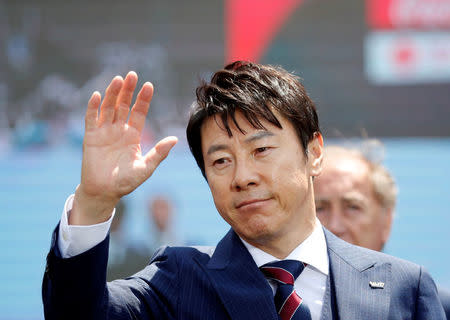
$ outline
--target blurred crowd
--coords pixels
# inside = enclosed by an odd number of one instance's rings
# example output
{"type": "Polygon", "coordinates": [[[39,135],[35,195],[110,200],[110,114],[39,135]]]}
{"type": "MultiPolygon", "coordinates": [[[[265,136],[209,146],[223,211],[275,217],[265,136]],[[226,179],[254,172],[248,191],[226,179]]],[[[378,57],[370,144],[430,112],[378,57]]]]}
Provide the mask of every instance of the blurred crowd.
{"type": "Polygon", "coordinates": [[[126,221],[128,214],[126,200],[121,199],[115,211],[115,216],[112,223],[110,231],[110,238],[109,257],[107,274],[109,280],[124,278],[139,271],[147,265],[152,255],[159,247],[167,245],[183,245],[180,234],[176,232],[175,227],[176,212],[175,211],[175,205],[172,199],[169,195],[155,193],[149,197],[147,205],[146,219],[143,220],[148,222],[148,236],[145,240],[138,243],[134,243],[130,242],[130,234],[131,230],[126,225],[126,221]]]}

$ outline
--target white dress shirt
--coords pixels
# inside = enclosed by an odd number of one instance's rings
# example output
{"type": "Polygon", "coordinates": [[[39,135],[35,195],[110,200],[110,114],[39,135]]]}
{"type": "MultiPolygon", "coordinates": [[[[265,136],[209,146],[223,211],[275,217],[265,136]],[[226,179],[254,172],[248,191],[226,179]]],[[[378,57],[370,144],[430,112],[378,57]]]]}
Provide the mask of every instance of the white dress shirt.
{"type": "Polygon", "coordinates": [[[66,200],[59,226],[58,247],[63,258],[68,258],[82,253],[92,248],[104,240],[108,234],[115,211],[115,208],[110,219],[102,223],[87,226],[73,225],[68,225],[68,216],[73,205],[74,194],[72,195],[66,200]]]}
{"type": "MultiPolygon", "coordinates": [[[[326,242],[321,223],[316,218],[316,224],[311,235],[307,238],[285,258],[288,259],[301,261],[307,264],[307,266],[295,281],[294,286],[296,290],[308,306],[311,312],[312,320],[319,320],[321,314],[329,269],[329,263],[326,242]]],[[[68,216],[72,208],[74,195],[72,195],[66,200],[59,227],[58,247],[63,258],[68,258],[82,253],[90,249],[105,239],[109,231],[115,210],[111,217],[108,221],[98,224],[88,226],[68,225],[68,216]]],[[[281,260],[253,246],[241,239],[258,267],[267,263],[281,260]]],[[[268,280],[275,296],[277,283],[272,280],[268,280]]]]}
{"type": "MultiPolygon", "coordinates": [[[[321,223],[316,218],[316,224],[314,229],[310,236],[306,239],[288,255],[285,259],[296,260],[306,263],[306,267],[295,281],[294,286],[296,291],[308,306],[311,313],[312,320],[318,320],[320,319],[326,287],[326,284],[329,271],[329,263],[326,242],[321,223]]],[[[267,263],[281,260],[255,247],[241,239],[256,263],[258,268],[267,263]]],[[[277,288],[277,283],[272,280],[267,280],[272,288],[274,296],[277,288]]]]}

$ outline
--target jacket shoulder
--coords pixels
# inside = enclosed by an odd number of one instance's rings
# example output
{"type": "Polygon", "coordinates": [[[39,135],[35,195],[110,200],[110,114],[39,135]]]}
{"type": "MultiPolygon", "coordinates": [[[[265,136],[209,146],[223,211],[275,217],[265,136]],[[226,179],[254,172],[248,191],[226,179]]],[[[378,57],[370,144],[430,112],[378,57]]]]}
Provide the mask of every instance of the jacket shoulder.
{"type": "Polygon", "coordinates": [[[180,246],[176,247],[167,246],[163,246],[158,249],[154,254],[151,259],[150,264],[155,262],[164,260],[168,259],[172,260],[176,260],[178,264],[183,264],[194,259],[198,260],[204,263],[207,263],[215,251],[215,247],[211,246],[180,246]]]}
{"type": "Polygon", "coordinates": [[[337,237],[327,230],[325,228],[325,233],[329,250],[361,271],[372,266],[378,266],[384,264],[389,264],[393,273],[400,273],[405,277],[412,277],[416,279],[420,277],[421,273],[424,272],[423,267],[417,264],[388,254],[357,246],[349,243],[337,237]]]}

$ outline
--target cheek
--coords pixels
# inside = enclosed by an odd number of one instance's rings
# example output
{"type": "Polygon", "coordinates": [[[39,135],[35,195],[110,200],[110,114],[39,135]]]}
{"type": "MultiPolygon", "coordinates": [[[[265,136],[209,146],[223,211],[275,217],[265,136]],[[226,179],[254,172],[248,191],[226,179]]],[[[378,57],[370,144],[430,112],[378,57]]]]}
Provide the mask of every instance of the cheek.
{"type": "Polygon", "coordinates": [[[369,209],[369,210],[364,211],[360,212],[360,213],[357,218],[360,225],[366,229],[371,228],[375,228],[377,223],[377,221],[376,216],[375,216],[373,211],[369,209]]]}
{"type": "Polygon", "coordinates": [[[371,238],[371,234],[373,233],[373,230],[377,228],[373,223],[373,221],[367,216],[367,212],[363,213],[360,213],[359,216],[355,217],[349,221],[348,226],[348,228],[353,235],[358,238],[362,239],[366,239],[371,238]]]}
{"type": "Polygon", "coordinates": [[[330,213],[322,212],[317,212],[316,210],[316,215],[317,217],[325,227],[329,229],[329,225],[330,213]]]}
{"type": "Polygon", "coordinates": [[[210,191],[214,201],[215,205],[219,212],[221,212],[222,208],[223,208],[226,201],[226,197],[227,193],[220,186],[220,184],[215,183],[213,184],[209,184],[210,191]]]}
{"type": "Polygon", "coordinates": [[[277,163],[276,161],[270,163],[268,167],[265,168],[266,175],[270,178],[273,183],[279,186],[283,186],[290,187],[299,185],[304,183],[306,179],[306,175],[305,168],[300,166],[294,161],[285,161],[277,163]]]}
{"type": "MultiPolygon", "coordinates": [[[[284,169],[284,174],[278,175],[274,180],[274,188],[277,192],[282,202],[286,202],[285,205],[293,205],[299,200],[304,198],[308,192],[308,181],[305,173],[301,171],[296,168],[291,168],[284,169]]],[[[301,201],[297,203],[301,203],[304,201],[301,201]]]]}

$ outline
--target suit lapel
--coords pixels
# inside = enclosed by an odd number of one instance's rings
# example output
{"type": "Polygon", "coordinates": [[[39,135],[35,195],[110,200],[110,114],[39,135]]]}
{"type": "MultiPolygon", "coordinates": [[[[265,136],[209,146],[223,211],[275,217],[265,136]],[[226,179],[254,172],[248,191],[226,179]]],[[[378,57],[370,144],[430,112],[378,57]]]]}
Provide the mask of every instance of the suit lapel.
{"type": "Polygon", "coordinates": [[[331,281],[335,289],[338,319],[387,319],[389,310],[391,286],[391,265],[386,263],[378,265],[367,249],[357,249],[353,246],[337,238],[325,229],[325,234],[327,241],[330,263],[330,271],[331,281]]]}
{"type": "Polygon", "coordinates": [[[273,293],[267,281],[256,265],[253,259],[235,232],[231,229],[223,239],[219,242],[214,253],[209,261],[206,265],[199,262],[199,264],[210,278],[211,282],[221,299],[223,304],[227,310],[231,319],[278,319],[274,304],[273,293]]]}
{"type": "Polygon", "coordinates": [[[328,276],[327,278],[325,294],[324,293],[321,315],[320,319],[323,320],[328,320],[332,319],[333,314],[332,309],[332,303],[330,283],[330,277],[328,276]]]}

